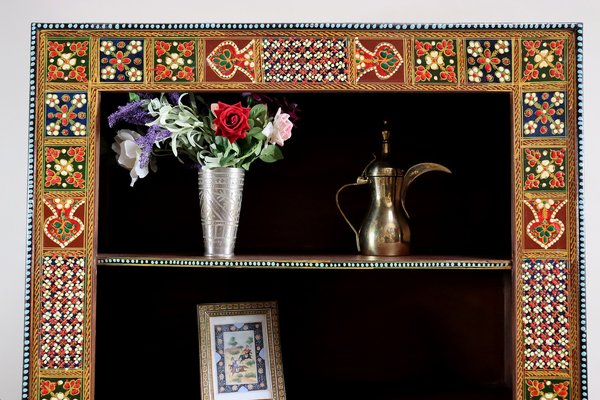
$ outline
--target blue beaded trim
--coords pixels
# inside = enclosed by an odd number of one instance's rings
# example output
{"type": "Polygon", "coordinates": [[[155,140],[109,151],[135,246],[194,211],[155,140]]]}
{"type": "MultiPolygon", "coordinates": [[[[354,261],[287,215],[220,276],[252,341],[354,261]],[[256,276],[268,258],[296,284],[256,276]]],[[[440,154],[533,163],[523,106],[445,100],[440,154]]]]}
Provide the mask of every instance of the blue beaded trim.
{"type": "Polygon", "coordinates": [[[452,23],[448,24],[442,23],[418,23],[410,24],[388,23],[378,23],[374,24],[366,23],[193,23],[176,24],[154,23],[33,23],[34,27],[40,29],[73,29],[114,30],[151,29],[164,30],[184,30],[207,29],[238,30],[279,29],[339,29],[388,30],[432,30],[463,29],[467,30],[478,29],[573,29],[582,27],[582,23],[505,23],[501,24],[493,23],[452,23]]]}
{"type": "Polygon", "coordinates": [[[580,310],[580,334],[581,356],[581,400],[588,400],[587,354],[586,287],[585,241],[584,208],[584,185],[583,176],[584,170],[583,161],[584,150],[583,143],[584,139],[583,128],[583,25],[578,23],[576,32],[577,60],[577,138],[578,153],[577,157],[578,177],[578,183],[579,239],[578,243],[579,253],[579,260],[580,310]]]}
{"type": "Polygon", "coordinates": [[[31,316],[31,291],[32,257],[33,253],[32,242],[34,202],[34,171],[35,155],[34,151],[35,131],[35,110],[36,94],[37,90],[36,85],[36,52],[37,38],[36,36],[37,28],[36,24],[32,24],[31,30],[30,67],[29,116],[28,139],[27,196],[27,214],[26,219],[27,223],[26,234],[26,268],[24,316],[24,337],[23,360],[23,372],[22,399],[28,399],[30,356],[30,338],[31,316]]]}
{"type": "Polygon", "coordinates": [[[423,261],[358,262],[318,261],[246,261],[242,260],[236,261],[221,260],[161,259],[117,258],[106,258],[97,260],[97,264],[112,265],[168,266],[232,267],[285,267],[296,268],[300,267],[317,268],[364,268],[368,269],[377,268],[404,268],[408,269],[419,268],[446,268],[450,269],[459,268],[469,268],[473,269],[498,268],[509,269],[513,263],[507,261],[491,262],[445,262],[423,261]]]}

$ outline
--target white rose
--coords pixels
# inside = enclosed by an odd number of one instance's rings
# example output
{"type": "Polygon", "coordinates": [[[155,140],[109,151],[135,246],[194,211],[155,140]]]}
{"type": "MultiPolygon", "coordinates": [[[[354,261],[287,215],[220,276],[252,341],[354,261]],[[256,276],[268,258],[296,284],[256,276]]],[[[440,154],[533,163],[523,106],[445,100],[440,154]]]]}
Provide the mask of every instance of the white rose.
{"type": "Polygon", "coordinates": [[[140,165],[140,158],[142,151],[136,141],[141,135],[134,131],[126,129],[122,129],[117,132],[117,136],[115,136],[115,143],[113,143],[112,148],[117,154],[117,160],[120,165],[130,171],[130,175],[132,179],[131,185],[132,187],[138,178],[144,178],[149,172],[148,166],[142,168],[140,165]]]}

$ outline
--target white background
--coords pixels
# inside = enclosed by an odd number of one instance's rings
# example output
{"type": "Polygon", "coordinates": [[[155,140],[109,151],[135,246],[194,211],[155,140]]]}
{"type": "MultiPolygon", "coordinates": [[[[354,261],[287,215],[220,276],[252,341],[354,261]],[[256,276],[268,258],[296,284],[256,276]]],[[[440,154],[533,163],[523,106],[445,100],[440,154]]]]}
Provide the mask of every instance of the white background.
{"type": "MultiPolygon", "coordinates": [[[[0,247],[2,254],[0,265],[0,400],[20,399],[22,359],[25,258],[26,188],[30,23],[35,22],[253,22],[539,22],[584,22],[585,133],[586,227],[587,231],[588,299],[590,371],[590,399],[600,394],[600,364],[600,318],[596,318],[600,305],[600,295],[595,292],[600,286],[600,193],[598,187],[600,174],[600,123],[599,115],[600,67],[600,7],[595,0],[562,1],[550,0],[459,1],[439,0],[396,1],[314,0],[262,1],[233,0],[205,2],[172,0],[116,1],[11,0],[3,2],[0,28],[4,39],[0,75],[2,92],[0,97],[0,183],[3,195],[0,210],[0,247]]],[[[135,360],[121,359],[125,368],[135,365],[135,360]]],[[[143,395],[132,387],[134,398],[143,395]]],[[[486,122],[481,120],[482,133],[486,122]]],[[[574,330],[578,322],[572,321],[574,330]]]]}

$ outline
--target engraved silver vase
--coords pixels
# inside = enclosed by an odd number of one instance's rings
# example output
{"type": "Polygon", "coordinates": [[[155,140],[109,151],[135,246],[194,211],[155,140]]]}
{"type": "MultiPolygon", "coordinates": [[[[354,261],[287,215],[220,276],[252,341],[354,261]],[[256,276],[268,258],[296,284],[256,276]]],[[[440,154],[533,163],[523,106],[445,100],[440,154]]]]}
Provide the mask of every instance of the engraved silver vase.
{"type": "Polygon", "coordinates": [[[220,257],[233,257],[241,206],[245,171],[241,168],[202,168],[199,172],[199,191],[200,197],[201,219],[205,249],[205,256],[220,257]]]}

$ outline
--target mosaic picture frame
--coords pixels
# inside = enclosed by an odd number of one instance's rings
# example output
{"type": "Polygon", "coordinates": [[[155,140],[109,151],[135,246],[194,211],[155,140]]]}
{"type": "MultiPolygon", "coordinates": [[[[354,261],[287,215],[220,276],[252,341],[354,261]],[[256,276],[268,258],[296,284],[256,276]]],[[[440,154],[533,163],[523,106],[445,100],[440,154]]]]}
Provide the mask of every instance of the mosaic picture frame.
{"type": "MultiPolygon", "coordinates": [[[[31,29],[31,61],[30,80],[26,284],[22,398],[40,400],[60,395],[93,400],[95,384],[97,265],[110,265],[265,268],[346,268],[511,269],[510,317],[512,362],[509,375],[514,400],[538,399],[547,393],[572,400],[588,400],[586,301],[583,190],[583,26],[579,23],[483,24],[253,23],[125,24],[33,23],[31,29]],[[371,91],[392,92],[458,92],[507,93],[511,100],[512,187],[511,192],[513,252],[512,260],[465,260],[446,258],[356,260],[352,259],[314,257],[217,259],[120,255],[98,256],[96,237],[97,232],[99,105],[102,92],[143,91],[276,91],[341,92],[371,91]],[[171,52],[185,42],[180,54],[187,59],[173,76],[164,70],[160,43],[167,43],[171,52]],[[307,56],[322,67],[333,65],[324,73],[296,73],[305,67],[307,56]],[[297,45],[307,50],[304,59],[285,62],[297,45]],[[331,55],[315,61],[316,48],[331,46],[331,55]],[[226,51],[231,59],[224,65],[214,65],[214,57],[226,51]]],[[[114,365],[114,371],[126,372],[122,365],[114,365]]]]}
{"type": "Polygon", "coordinates": [[[285,392],[281,356],[279,332],[278,310],[276,302],[265,302],[259,303],[247,302],[240,303],[202,304],[197,306],[199,333],[201,384],[202,400],[225,400],[233,397],[242,400],[285,400],[285,392]]]}

